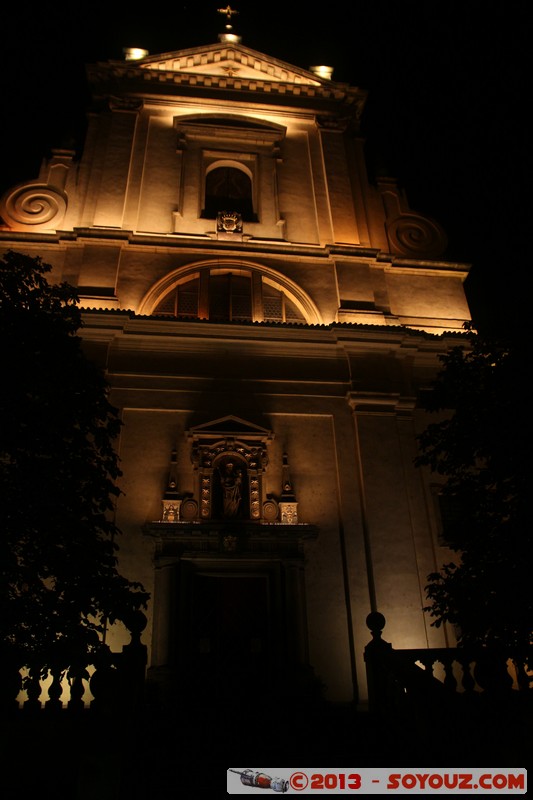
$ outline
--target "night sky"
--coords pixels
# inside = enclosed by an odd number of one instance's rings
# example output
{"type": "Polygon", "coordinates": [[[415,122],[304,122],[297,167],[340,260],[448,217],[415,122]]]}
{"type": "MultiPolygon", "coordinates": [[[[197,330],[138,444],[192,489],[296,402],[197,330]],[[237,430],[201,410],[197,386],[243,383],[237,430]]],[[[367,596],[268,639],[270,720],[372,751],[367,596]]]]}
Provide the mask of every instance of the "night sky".
{"type": "MultiPolygon", "coordinates": [[[[484,331],[523,334],[527,326],[529,273],[533,268],[529,240],[530,212],[527,194],[532,175],[528,117],[531,91],[531,26],[527,19],[527,4],[514,2],[496,7],[476,1],[356,0],[348,6],[335,0],[316,6],[298,1],[272,4],[241,0],[233,5],[239,12],[233,24],[246,46],[304,68],[316,63],[334,66],[333,79],[357,85],[370,92],[363,123],[369,165],[396,177],[405,189],[412,208],[437,219],[447,231],[450,243],[447,258],[473,264],[466,286],[475,323],[484,331]]],[[[122,47],[139,46],[153,54],[215,42],[226,21],[216,10],[228,4],[212,2],[146,4],[147,12],[109,2],[65,4],[60,1],[29,13],[25,4],[11,11],[8,25],[4,22],[0,72],[3,118],[1,127],[0,190],[36,176],[41,159],[54,147],[83,142],[85,114],[90,102],[85,79],[85,64],[122,58],[122,47]]]]}

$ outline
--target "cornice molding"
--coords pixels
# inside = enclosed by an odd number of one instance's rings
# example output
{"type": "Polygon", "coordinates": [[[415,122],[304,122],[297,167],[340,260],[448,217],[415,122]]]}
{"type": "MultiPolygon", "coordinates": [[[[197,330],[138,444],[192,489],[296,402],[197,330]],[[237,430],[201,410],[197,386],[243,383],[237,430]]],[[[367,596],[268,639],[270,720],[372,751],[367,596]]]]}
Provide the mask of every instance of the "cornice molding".
{"type": "Polygon", "coordinates": [[[136,315],[134,311],[125,309],[100,309],[82,308],[83,338],[101,337],[102,331],[108,331],[111,340],[124,334],[123,346],[137,346],[132,337],[147,336],[147,347],[149,342],[155,343],[155,337],[168,337],[169,346],[173,348],[177,337],[190,337],[192,333],[196,339],[227,338],[238,340],[256,340],[305,342],[307,347],[313,341],[320,345],[341,345],[349,350],[352,345],[374,349],[384,347],[389,351],[391,347],[397,348],[408,344],[410,350],[420,348],[440,353],[445,348],[456,346],[458,341],[467,341],[467,333],[447,331],[438,334],[397,325],[376,325],[351,323],[307,324],[275,323],[260,322],[216,323],[212,321],[136,315]]]}
{"type": "Polygon", "coordinates": [[[352,109],[354,117],[359,119],[363,111],[367,95],[364,90],[344,84],[336,84],[329,82],[322,84],[308,84],[262,78],[241,78],[237,76],[216,75],[157,70],[152,70],[121,63],[115,63],[91,65],[88,69],[88,76],[95,95],[108,95],[116,98],[123,94],[134,94],[143,96],[162,95],[172,96],[181,92],[196,93],[232,93],[238,95],[268,96],[271,103],[276,103],[288,97],[300,101],[327,101],[342,105],[344,115],[347,107],[352,109]]]}
{"type": "Polygon", "coordinates": [[[224,561],[249,560],[258,561],[284,559],[302,561],[304,557],[304,545],[306,541],[317,539],[319,532],[315,525],[302,523],[294,524],[234,521],[214,522],[153,522],[145,524],[143,528],[144,535],[155,539],[157,550],[155,556],[157,564],[160,557],[167,558],[211,558],[224,561]]]}

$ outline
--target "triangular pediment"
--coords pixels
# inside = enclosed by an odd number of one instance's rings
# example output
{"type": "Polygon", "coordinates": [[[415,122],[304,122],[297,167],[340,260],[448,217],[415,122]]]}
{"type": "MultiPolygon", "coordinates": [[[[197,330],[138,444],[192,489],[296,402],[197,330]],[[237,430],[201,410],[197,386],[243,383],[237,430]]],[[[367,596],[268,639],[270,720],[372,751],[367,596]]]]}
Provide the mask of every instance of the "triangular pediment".
{"type": "Polygon", "coordinates": [[[319,86],[325,82],[311,72],[235,43],[220,42],[215,44],[146,57],[135,62],[140,69],[198,75],[224,76],[249,80],[255,80],[314,86],[319,86]]]}
{"type": "Polygon", "coordinates": [[[187,435],[192,438],[233,437],[260,440],[270,439],[274,436],[271,431],[241,418],[232,415],[228,415],[190,428],[187,435]]]}

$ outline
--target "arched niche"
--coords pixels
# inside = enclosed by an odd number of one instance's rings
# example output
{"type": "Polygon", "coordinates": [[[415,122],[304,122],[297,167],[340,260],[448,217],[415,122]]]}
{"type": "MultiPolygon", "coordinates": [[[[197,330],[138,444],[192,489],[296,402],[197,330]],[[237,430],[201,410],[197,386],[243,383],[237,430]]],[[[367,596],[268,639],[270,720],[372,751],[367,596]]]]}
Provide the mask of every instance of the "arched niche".
{"type": "Polygon", "coordinates": [[[191,444],[191,459],[195,473],[194,504],[190,505],[192,517],[202,521],[246,521],[259,522],[263,520],[266,495],[264,476],[268,463],[267,444],[273,436],[272,432],[234,417],[230,416],[191,429],[187,434],[191,444]]]}

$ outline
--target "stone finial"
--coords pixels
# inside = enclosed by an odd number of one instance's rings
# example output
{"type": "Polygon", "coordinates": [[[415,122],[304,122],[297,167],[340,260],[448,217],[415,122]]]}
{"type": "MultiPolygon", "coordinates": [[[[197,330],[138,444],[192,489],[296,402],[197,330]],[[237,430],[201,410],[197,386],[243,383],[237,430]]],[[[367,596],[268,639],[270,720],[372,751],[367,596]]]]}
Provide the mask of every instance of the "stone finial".
{"type": "Polygon", "coordinates": [[[367,615],[366,622],[367,626],[371,632],[373,639],[377,640],[381,639],[382,632],[386,624],[386,619],[382,613],[374,611],[367,615]]]}
{"type": "Polygon", "coordinates": [[[175,449],[172,452],[166,491],[165,492],[162,501],[163,510],[162,511],[162,522],[177,522],[180,518],[180,512],[182,499],[178,493],[177,484],[177,453],[175,449]]]}
{"type": "Polygon", "coordinates": [[[290,474],[290,470],[288,462],[288,454],[283,454],[282,481],[282,492],[279,504],[281,522],[287,524],[298,524],[298,508],[290,474]]]}

